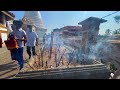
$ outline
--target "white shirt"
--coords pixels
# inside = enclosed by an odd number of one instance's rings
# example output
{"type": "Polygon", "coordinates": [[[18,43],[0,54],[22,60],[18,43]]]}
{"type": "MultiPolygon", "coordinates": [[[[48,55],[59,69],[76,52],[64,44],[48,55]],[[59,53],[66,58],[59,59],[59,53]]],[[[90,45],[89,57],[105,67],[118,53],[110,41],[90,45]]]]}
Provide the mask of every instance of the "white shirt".
{"type": "MultiPolygon", "coordinates": [[[[21,27],[19,30],[12,30],[14,31],[10,33],[12,34],[17,37],[17,38],[22,39],[25,37],[23,36],[27,34],[26,33],[21,27]]],[[[23,41],[17,40],[17,41],[19,48],[24,47],[24,45],[23,41]]]]}
{"type": "Polygon", "coordinates": [[[34,31],[31,32],[27,31],[26,30],[28,41],[27,39],[27,44],[25,45],[30,46],[36,46],[36,40],[38,37],[37,33],[34,31]]]}
{"type": "Polygon", "coordinates": [[[6,22],[8,31],[12,32],[13,31],[9,22],[8,21],[6,22]]]}

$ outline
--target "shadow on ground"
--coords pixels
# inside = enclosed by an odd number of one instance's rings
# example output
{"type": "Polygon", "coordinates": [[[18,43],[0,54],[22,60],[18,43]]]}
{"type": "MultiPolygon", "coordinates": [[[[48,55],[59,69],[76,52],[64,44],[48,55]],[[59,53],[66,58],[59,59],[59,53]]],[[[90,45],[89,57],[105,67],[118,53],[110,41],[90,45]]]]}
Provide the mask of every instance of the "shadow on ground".
{"type": "Polygon", "coordinates": [[[0,65],[0,79],[8,79],[15,76],[18,72],[18,68],[20,68],[16,65],[18,64],[14,64],[16,63],[12,61],[12,62],[5,64],[0,65]],[[16,72],[17,72],[17,73],[16,74],[16,72]]]}

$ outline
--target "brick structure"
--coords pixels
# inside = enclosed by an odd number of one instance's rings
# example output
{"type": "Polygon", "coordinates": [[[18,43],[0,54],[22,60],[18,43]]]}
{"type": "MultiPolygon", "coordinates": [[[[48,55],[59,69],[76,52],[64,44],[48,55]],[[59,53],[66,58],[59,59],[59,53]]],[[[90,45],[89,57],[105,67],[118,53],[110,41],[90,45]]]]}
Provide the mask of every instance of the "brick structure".
{"type": "Polygon", "coordinates": [[[80,25],[82,25],[82,30],[84,31],[82,41],[82,49],[83,53],[86,53],[84,54],[89,53],[89,49],[91,46],[96,44],[97,42],[97,38],[99,31],[99,27],[101,23],[107,22],[107,20],[101,19],[94,17],[90,17],[88,18],[83,21],[78,23],[80,25]]]}

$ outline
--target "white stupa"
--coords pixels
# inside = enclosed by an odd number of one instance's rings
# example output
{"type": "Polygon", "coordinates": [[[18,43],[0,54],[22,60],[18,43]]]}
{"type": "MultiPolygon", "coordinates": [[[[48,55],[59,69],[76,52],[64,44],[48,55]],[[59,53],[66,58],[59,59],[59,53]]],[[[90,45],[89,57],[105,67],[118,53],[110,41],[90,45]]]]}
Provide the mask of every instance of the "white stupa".
{"type": "Polygon", "coordinates": [[[26,24],[31,24],[32,21],[32,25],[33,24],[37,27],[37,31],[36,31],[40,39],[42,39],[42,38],[46,31],[45,26],[42,20],[42,18],[40,12],[41,11],[25,11],[24,17],[28,18],[31,22],[30,22],[26,24]]]}

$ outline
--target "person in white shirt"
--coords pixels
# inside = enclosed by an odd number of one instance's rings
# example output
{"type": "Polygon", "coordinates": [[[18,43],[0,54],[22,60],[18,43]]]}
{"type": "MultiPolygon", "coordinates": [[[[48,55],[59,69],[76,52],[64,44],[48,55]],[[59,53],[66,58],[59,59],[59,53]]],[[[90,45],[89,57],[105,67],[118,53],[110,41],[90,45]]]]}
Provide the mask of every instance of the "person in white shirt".
{"type": "Polygon", "coordinates": [[[27,38],[26,33],[22,28],[23,23],[22,22],[21,20],[14,20],[13,23],[12,27],[8,25],[10,24],[8,23],[7,22],[7,27],[10,32],[9,36],[8,37],[10,37],[12,35],[14,35],[16,40],[19,47],[18,49],[12,50],[11,49],[12,56],[15,56],[15,58],[18,62],[18,63],[20,66],[20,70],[23,68],[24,64],[24,58],[23,54],[24,50],[24,43],[28,42],[27,41],[27,38]]]}
{"type": "Polygon", "coordinates": [[[27,25],[27,32],[26,30],[27,38],[27,43],[26,44],[27,48],[27,52],[29,56],[29,60],[31,57],[31,50],[32,48],[32,53],[34,57],[36,54],[35,50],[35,46],[39,45],[38,44],[38,37],[37,33],[32,29],[34,29],[32,25],[27,25]]]}

